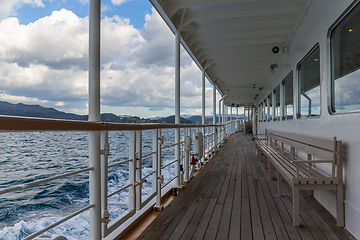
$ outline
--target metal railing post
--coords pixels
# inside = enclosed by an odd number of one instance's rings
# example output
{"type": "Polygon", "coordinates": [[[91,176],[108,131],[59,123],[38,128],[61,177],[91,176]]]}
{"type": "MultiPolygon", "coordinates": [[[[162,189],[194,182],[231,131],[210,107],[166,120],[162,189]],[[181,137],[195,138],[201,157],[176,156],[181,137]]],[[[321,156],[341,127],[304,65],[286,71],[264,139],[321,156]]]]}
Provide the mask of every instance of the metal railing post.
{"type": "Polygon", "coordinates": [[[100,132],[96,131],[91,131],[89,134],[89,167],[93,167],[93,170],[89,172],[89,195],[90,205],[94,204],[94,207],[90,209],[90,237],[92,240],[96,240],[101,238],[101,221],[102,223],[101,214],[101,195],[100,191],[101,187],[101,181],[100,158],[100,132]]]}
{"type": "MultiPolygon", "coordinates": [[[[184,163],[184,181],[185,183],[189,182],[190,178],[189,176],[190,176],[189,168],[190,162],[190,158],[191,146],[189,147],[185,146],[185,150],[184,163]]],[[[188,128],[187,131],[187,136],[191,138],[191,128],[188,128]]]]}
{"type": "Polygon", "coordinates": [[[175,172],[176,178],[175,183],[175,187],[181,187],[180,180],[180,145],[180,128],[176,128],[175,131],[175,144],[176,142],[175,149],[175,158],[177,161],[175,163],[175,172]]]}
{"type": "Polygon", "coordinates": [[[156,165],[157,173],[157,177],[156,181],[157,185],[156,206],[155,207],[159,209],[163,208],[162,207],[161,202],[161,185],[163,182],[163,177],[161,174],[161,146],[163,142],[163,139],[161,135],[161,129],[158,129],[157,146],[157,161],[156,165]]]}
{"type": "Polygon", "coordinates": [[[136,170],[135,168],[136,174],[136,184],[137,182],[136,191],[136,209],[139,210],[141,209],[142,197],[142,132],[143,131],[140,130],[136,131],[136,165],[135,163],[136,170]]]}
{"type": "Polygon", "coordinates": [[[152,161],[153,171],[155,172],[152,176],[152,186],[153,192],[157,192],[157,182],[158,170],[157,165],[158,159],[158,129],[153,129],[153,153],[154,151],[153,158],[153,163],[152,161]]]}
{"type": "Polygon", "coordinates": [[[136,207],[136,198],[135,183],[135,179],[136,159],[136,131],[130,131],[129,134],[129,159],[133,159],[129,163],[129,184],[132,184],[129,188],[129,211],[134,211],[136,207]]]}
{"type": "Polygon", "coordinates": [[[214,136],[213,134],[214,138],[214,145],[213,143],[214,147],[214,151],[215,153],[218,149],[217,150],[218,138],[218,131],[216,130],[218,130],[216,126],[214,126],[213,130],[214,128],[214,136]]]}
{"type": "Polygon", "coordinates": [[[102,236],[103,238],[107,236],[107,225],[109,222],[108,200],[107,195],[108,197],[108,163],[109,149],[110,151],[108,140],[108,131],[103,131],[101,134],[101,144],[102,148],[101,165],[101,212],[103,221],[102,224],[102,236]]]}

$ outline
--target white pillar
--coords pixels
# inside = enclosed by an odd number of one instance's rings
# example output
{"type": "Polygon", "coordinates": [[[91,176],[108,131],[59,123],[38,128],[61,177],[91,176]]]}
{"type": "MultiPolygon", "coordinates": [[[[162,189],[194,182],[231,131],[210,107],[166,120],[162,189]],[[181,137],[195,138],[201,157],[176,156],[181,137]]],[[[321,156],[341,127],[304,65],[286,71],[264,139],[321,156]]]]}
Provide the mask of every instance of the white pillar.
{"type": "MultiPolygon", "coordinates": [[[[90,0],[89,5],[89,121],[100,121],[100,32],[101,10],[101,0],[90,0]]],[[[101,196],[100,192],[101,184],[100,155],[100,143],[101,133],[93,131],[89,133],[89,166],[95,169],[89,172],[89,197],[90,205],[94,204],[94,207],[90,209],[90,240],[96,240],[101,239],[101,196]]]]}
{"type": "MultiPolygon", "coordinates": [[[[214,82],[213,87],[213,125],[216,125],[216,86],[214,82]]],[[[213,132],[213,145],[214,149],[212,150],[217,151],[217,130],[215,126],[213,128],[212,126],[213,132]]]]}
{"type": "MultiPolygon", "coordinates": [[[[202,72],[202,123],[204,126],[205,122],[205,70],[203,67],[202,72]]],[[[203,133],[205,134],[204,130],[203,133]]]]}
{"type": "MultiPolygon", "coordinates": [[[[203,68],[202,71],[202,104],[202,124],[205,125],[205,68],[203,68]]],[[[205,148],[206,144],[205,143],[206,136],[205,138],[206,131],[205,133],[205,127],[202,128],[203,136],[203,141],[204,145],[203,150],[203,158],[201,160],[203,163],[205,160],[205,152],[206,154],[205,148]]]]}
{"type": "Polygon", "coordinates": [[[238,109],[239,107],[237,105],[236,110],[236,119],[238,119],[238,109]]]}
{"type": "Polygon", "coordinates": [[[222,115],[221,112],[222,114],[221,109],[221,99],[219,102],[219,121],[218,121],[220,125],[222,123],[221,118],[222,115]]]}
{"type": "MultiPolygon", "coordinates": [[[[176,31],[175,38],[175,124],[180,124],[180,29],[176,31]]],[[[176,127],[175,132],[175,143],[177,144],[175,147],[175,157],[177,161],[175,164],[175,173],[177,177],[175,181],[175,185],[176,187],[180,187],[180,129],[176,127]]]]}
{"type": "Polygon", "coordinates": [[[225,121],[225,105],[223,100],[222,104],[223,108],[222,106],[222,122],[224,125],[225,121]]]}
{"type": "Polygon", "coordinates": [[[216,122],[216,86],[214,82],[213,87],[213,123],[215,126],[216,122]]]}

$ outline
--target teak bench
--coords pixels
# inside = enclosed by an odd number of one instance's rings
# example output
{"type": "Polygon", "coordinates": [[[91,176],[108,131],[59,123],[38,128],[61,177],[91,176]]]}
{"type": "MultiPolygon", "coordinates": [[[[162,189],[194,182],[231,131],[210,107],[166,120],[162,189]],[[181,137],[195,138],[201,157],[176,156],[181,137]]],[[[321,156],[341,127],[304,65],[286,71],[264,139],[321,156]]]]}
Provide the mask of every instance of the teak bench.
{"type": "Polygon", "coordinates": [[[293,226],[300,226],[299,207],[299,190],[309,190],[309,194],[313,194],[313,190],[336,190],[337,227],[344,227],[344,209],[343,202],[344,198],[343,185],[343,177],[341,155],[341,150],[342,142],[335,139],[326,139],[299,134],[272,130],[266,130],[264,135],[257,135],[256,141],[259,151],[259,156],[264,162],[265,166],[267,160],[262,158],[264,154],[269,161],[268,174],[272,178],[272,169],[273,165],[277,169],[278,189],[279,196],[282,196],[282,177],[287,181],[292,188],[293,192],[293,226]],[[321,164],[326,164],[331,166],[331,172],[327,173],[317,168],[314,164],[318,166],[321,164]],[[305,155],[306,161],[299,157],[305,155]]]}

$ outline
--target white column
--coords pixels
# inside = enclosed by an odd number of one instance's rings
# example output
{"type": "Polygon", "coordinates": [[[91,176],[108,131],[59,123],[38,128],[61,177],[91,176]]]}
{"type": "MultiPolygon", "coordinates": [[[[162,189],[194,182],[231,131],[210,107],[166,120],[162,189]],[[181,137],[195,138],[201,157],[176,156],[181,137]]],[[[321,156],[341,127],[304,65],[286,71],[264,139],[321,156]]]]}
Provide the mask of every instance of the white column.
{"type": "MultiPolygon", "coordinates": [[[[205,122],[205,70],[203,67],[202,72],[202,123],[204,126],[205,122]]],[[[203,133],[205,134],[204,130],[203,133]]]]}
{"type": "MultiPolygon", "coordinates": [[[[90,0],[89,5],[89,121],[100,121],[100,32],[101,10],[101,0],[90,0]]],[[[90,209],[90,240],[96,240],[101,239],[101,196],[100,192],[101,184],[100,155],[100,141],[101,133],[93,131],[89,133],[89,166],[95,169],[89,172],[89,197],[90,205],[94,204],[94,207],[90,209]]]]}
{"type": "Polygon", "coordinates": [[[216,86],[214,82],[213,87],[213,123],[215,126],[216,122],[216,86]]]}
{"type": "MultiPolygon", "coordinates": [[[[180,29],[176,31],[175,38],[175,124],[180,124],[180,29]]],[[[175,132],[175,143],[178,143],[175,147],[175,157],[177,161],[175,165],[175,173],[177,177],[175,181],[175,185],[176,187],[180,187],[180,129],[176,127],[175,132]]]]}
{"type": "Polygon", "coordinates": [[[238,119],[238,109],[239,107],[237,105],[236,110],[236,119],[238,119]]]}
{"type": "Polygon", "coordinates": [[[221,107],[221,99],[219,102],[219,124],[221,124],[222,123],[221,118],[222,114],[221,107]]]}
{"type": "MultiPolygon", "coordinates": [[[[213,87],[213,125],[216,125],[216,86],[214,82],[213,87]]],[[[217,130],[215,126],[213,128],[212,126],[213,132],[213,145],[214,149],[212,150],[217,151],[217,130]]]]}
{"type": "MultiPolygon", "coordinates": [[[[202,104],[202,124],[205,125],[205,68],[203,68],[202,71],[202,104]]],[[[203,150],[203,158],[201,160],[203,163],[205,160],[205,152],[206,154],[205,148],[206,144],[205,143],[206,136],[205,138],[206,131],[205,133],[205,127],[202,128],[203,137],[203,141],[204,145],[203,150]]]]}

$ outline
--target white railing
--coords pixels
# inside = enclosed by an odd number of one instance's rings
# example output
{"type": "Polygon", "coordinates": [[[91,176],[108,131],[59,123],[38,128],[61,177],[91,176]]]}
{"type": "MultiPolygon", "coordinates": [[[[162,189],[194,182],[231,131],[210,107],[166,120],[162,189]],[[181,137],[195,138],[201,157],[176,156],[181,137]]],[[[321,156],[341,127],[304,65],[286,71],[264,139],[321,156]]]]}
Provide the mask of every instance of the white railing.
{"type": "MultiPolygon", "coordinates": [[[[95,221],[101,225],[102,233],[102,237],[105,238],[116,229],[132,217],[139,211],[143,211],[150,202],[154,202],[155,207],[161,208],[161,198],[163,195],[162,190],[170,184],[174,187],[180,187],[173,183],[175,179],[180,178],[180,184],[182,185],[190,180],[195,170],[195,165],[191,164],[190,159],[192,151],[191,145],[187,147],[185,141],[174,142],[164,146],[164,138],[162,135],[162,129],[180,129],[184,140],[187,135],[191,137],[192,128],[198,131],[202,129],[206,130],[203,147],[205,155],[205,161],[209,159],[229,134],[236,132],[235,125],[236,121],[229,122],[224,125],[190,125],[168,124],[125,124],[96,122],[74,121],[14,117],[0,116],[0,131],[88,131],[101,133],[101,146],[99,150],[101,156],[100,165],[100,174],[97,179],[91,179],[101,184],[99,189],[95,189],[101,196],[101,213],[96,220],[90,217],[90,221],[95,221]],[[129,159],[108,165],[108,159],[111,147],[108,141],[108,131],[129,131],[129,159]],[[129,177],[128,184],[108,194],[108,169],[118,166],[124,164],[129,164],[129,177]],[[108,198],[127,190],[129,191],[129,197],[128,210],[110,222],[109,220],[108,198]],[[152,150],[149,154],[142,155],[142,134],[144,130],[152,130],[152,150]],[[175,174],[168,182],[164,183],[164,178],[162,174],[162,170],[176,164],[180,164],[180,175],[175,174]],[[163,159],[162,150],[174,148],[180,146],[180,155],[179,159],[163,159]],[[146,175],[142,177],[142,159],[152,156],[152,171],[146,175]],[[147,199],[142,199],[142,185],[152,176],[152,193],[148,194],[147,199]]],[[[10,187],[4,189],[0,189],[0,195],[23,189],[52,181],[58,179],[67,177],[86,172],[91,172],[96,170],[95,165],[86,168],[52,177],[10,187]]],[[[91,201],[89,205],[79,210],[42,230],[32,234],[24,239],[32,239],[38,236],[52,228],[96,206],[91,201]]],[[[197,165],[198,169],[202,165],[197,165]]],[[[92,176],[90,173],[90,181],[92,176]]]]}

